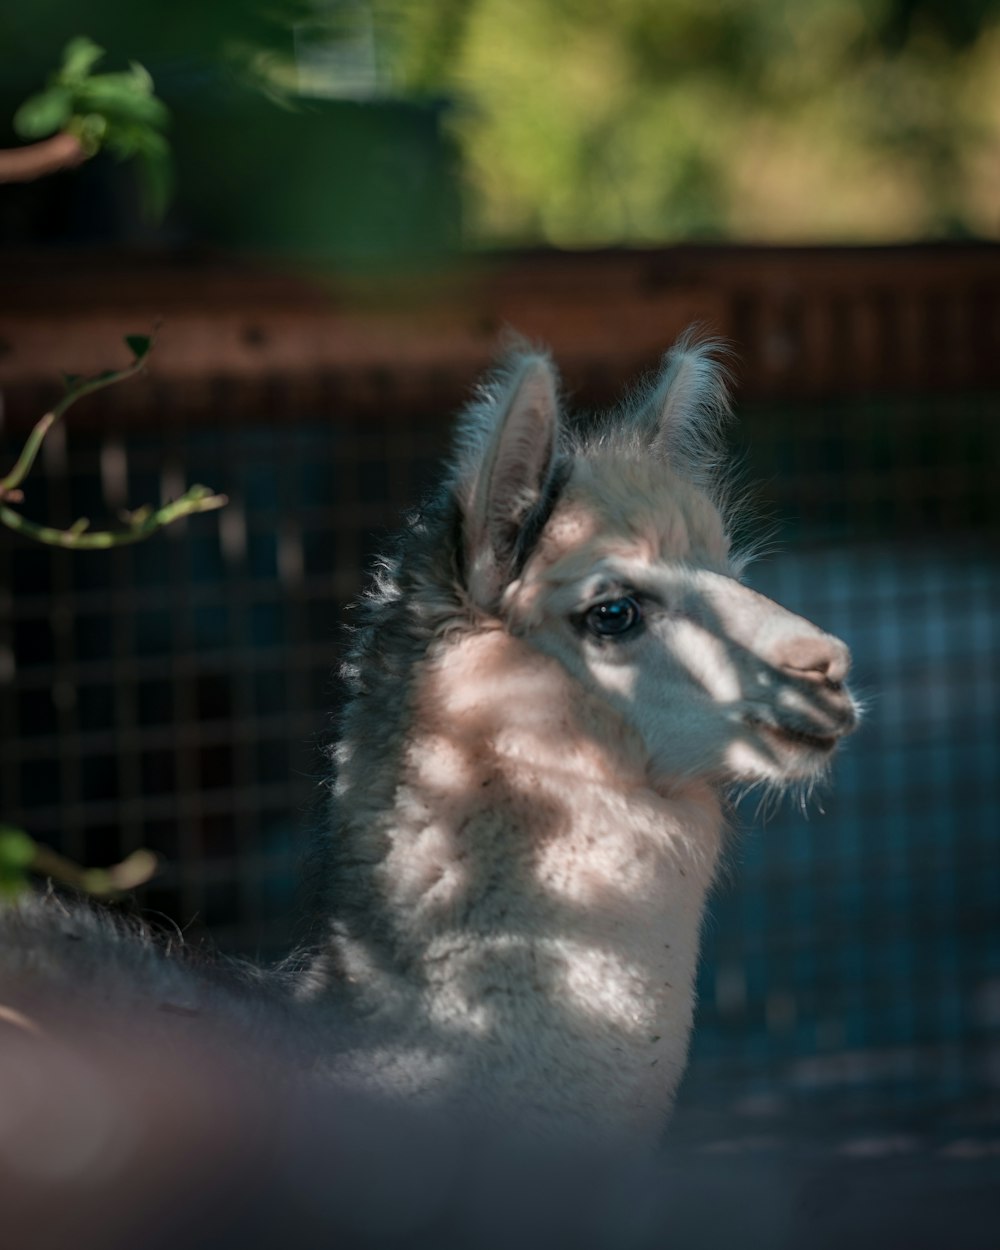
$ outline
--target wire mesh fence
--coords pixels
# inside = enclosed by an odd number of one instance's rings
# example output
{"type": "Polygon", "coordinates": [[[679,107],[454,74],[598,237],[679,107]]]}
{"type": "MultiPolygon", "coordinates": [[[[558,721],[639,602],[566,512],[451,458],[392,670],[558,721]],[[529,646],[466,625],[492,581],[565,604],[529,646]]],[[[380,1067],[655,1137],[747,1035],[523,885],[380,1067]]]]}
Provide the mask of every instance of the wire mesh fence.
{"type": "Polygon", "coordinates": [[[803,807],[748,798],[737,813],[731,873],[721,886],[708,925],[688,1100],[692,1104],[731,1097],[763,1110],[822,1108],[866,1119],[892,1108],[925,1125],[947,1107],[998,1115],[1000,1040],[1000,673],[995,622],[1000,618],[1000,567],[996,546],[1000,483],[995,398],[983,394],[750,408],[743,423],[752,474],[773,509],[781,550],[749,569],[750,584],[851,643],[856,687],[867,706],[863,729],[844,748],[830,779],[803,807]]]}
{"type": "Polygon", "coordinates": [[[333,704],[342,606],[356,594],[378,538],[404,499],[419,496],[427,461],[397,425],[332,415],[288,426],[186,427],[171,416],[162,433],[79,433],[48,445],[42,471],[31,480],[32,504],[63,526],[79,515],[103,515],[129,500],[175,496],[184,481],[224,481],[232,501],[217,523],[173,526],[152,543],[106,552],[70,552],[5,542],[1,551],[10,599],[12,677],[4,689],[3,813],[83,863],[109,863],[141,845],[160,853],[165,866],[143,901],[186,927],[208,928],[223,946],[276,952],[290,939],[293,886],[304,826],[321,816],[324,741],[333,704]]]}
{"type": "MultiPolygon", "coordinates": [[[[805,809],[748,798],[735,815],[728,864],[707,922],[693,1060],[681,1107],[739,1097],[762,1113],[775,1104],[916,1108],[993,1106],[1000,1100],[1000,648],[995,623],[1000,617],[1000,439],[996,393],[964,388],[936,393],[756,401],[744,405],[737,433],[764,526],[775,529],[777,552],[750,566],[750,584],[848,641],[868,717],[805,809]]],[[[383,538],[431,481],[448,438],[445,414],[358,410],[336,400],[304,404],[275,381],[256,420],[215,424],[189,420],[176,398],[143,427],[113,422],[50,439],[32,486],[32,507],[56,524],[179,493],[185,483],[204,480],[232,497],[228,510],[174,526],[147,545],[104,553],[70,553],[0,542],[0,585],[7,587],[0,715],[0,812],[76,859],[99,865],[144,845],[162,854],[164,866],[142,901],[194,933],[206,928],[226,948],[276,955],[291,941],[296,866],[311,827],[319,824],[344,609],[383,538]]],[[[227,382],[217,378],[212,394],[224,410],[227,382]]]]}

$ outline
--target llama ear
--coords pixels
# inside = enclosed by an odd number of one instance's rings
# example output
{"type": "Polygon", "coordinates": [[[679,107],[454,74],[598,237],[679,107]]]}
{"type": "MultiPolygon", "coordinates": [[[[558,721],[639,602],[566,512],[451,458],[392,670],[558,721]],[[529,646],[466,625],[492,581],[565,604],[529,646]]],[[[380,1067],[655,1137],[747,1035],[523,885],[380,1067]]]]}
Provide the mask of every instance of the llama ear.
{"type": "Polygon", "coordinates": [[[504,590],[525,554],[525,544],[551,483],[558,436],[558,379],[550,360],[541,354],[519,355],[498,377],[469,415],[465,435],[467,451],[459,494],[463,512],[463,537],[467,588],[475,602],[486,611],[495,609],[504,590]]]}
{"type": "Polygon", "coordinates": [[[694,341],[690,331],[665,355],[661,371],[641,406],[641,418],[650,433],[653,450],[667,460],[678,472],[694,480],[713,477],[718,468],[723,427],[730,414],[728,374],[720,358],[727,348],[716,340],[694,341]]]}

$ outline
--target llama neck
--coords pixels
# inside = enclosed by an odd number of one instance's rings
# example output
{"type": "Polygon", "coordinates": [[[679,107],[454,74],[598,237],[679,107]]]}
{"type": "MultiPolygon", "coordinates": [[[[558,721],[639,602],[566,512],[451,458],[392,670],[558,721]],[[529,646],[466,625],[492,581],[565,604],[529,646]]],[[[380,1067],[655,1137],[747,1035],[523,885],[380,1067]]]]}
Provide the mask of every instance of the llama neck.
{"type": "Polygon", "coordinates": [[[501,631],[468,636],[432,657],[414,675],[405,745],[386,765],[395,778],[365,778],[364,789],[342,797],[354,806],[355,863],[370,865],[367,914],[334,940],[340,972],[356,983],[361,1007],[396,1040],[384,1050],[396,1087],[409,1055],[431,1056],[414,1084],[427,1093],[455,1092],[524,1123],[531,1120],[629,1135],[656,1135],[668,1111],[686,1057],[702,909],[718,855],[721,818],[715,794],[693,786],[668,794],[649,787],[640,751],[611,712],[587,701],[559,664],[501,631]]]}

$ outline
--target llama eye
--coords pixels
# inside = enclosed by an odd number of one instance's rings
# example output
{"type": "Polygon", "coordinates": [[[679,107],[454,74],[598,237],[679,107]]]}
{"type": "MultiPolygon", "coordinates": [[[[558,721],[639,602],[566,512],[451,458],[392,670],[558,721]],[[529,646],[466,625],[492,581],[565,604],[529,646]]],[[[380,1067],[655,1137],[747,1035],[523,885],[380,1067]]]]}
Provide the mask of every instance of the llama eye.
{"type": "Polygon", "coordinates": [[[636,627],[641,619],[641,611],[636,599],[629,597],[623,597],[598,604],[588,610],[585,616],[585,623],[590,632],[599,637],[621,637],[636,627]]]}

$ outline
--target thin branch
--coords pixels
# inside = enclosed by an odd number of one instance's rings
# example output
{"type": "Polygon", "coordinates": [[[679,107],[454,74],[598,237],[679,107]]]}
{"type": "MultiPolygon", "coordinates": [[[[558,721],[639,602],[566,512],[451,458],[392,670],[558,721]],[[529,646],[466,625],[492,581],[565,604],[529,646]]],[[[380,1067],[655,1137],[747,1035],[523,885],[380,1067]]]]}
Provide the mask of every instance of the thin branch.
{"type": "Polygon", "coordinates": [[[18,487],[31,468],[47,433],[56,420],[54,412],[47,412],[34,426],[15,465],[8,475],[0,481],[0,501],[6,499],[13,502],[20,502],[24,496],[18,487]]]}
{"type": "Polygon", "coordinates": [[[62,882],[92,895],[109,896],[134,889],[148,881],[157,871],[157,858],[150,850],[142,849],[133,852],[122,861],[104,869],[92,869],[84,868],[43,844],[34,843],[34,858],[29,866],[31,872],[62,882]]]}
{"type": "Polygon", "coordinates": [[[103,549],[127,545],[141,541],[160,529],[186,516],[223,507],[228,503],[228,496],[213,493],[210,488],[195,484],[182,496],[156,510],[141,507],[129,516],[129,528],[119,531],[87,531],[88,522],[83,517],[65,531],[33,522],[0,503],[0,523],[20,534],[51,546],[73,549],[103,549]]]}
{"type": "Polygon", "coordinates": [[[69,133],[61,132],[51,137],[19,148],[0,149],[0,183],[32,181],[63,169],[76,167],[88,159],[88,154],[77,137],[69,133]]]}
{"type": "Polygon", "coordinates": [[[145,368],[146,358],[143,354],[122,370],[108,371],[90,379],[84,379],[74,384],[57,404],[37,422],[32,430],[14,467],[0,482],[0,500],[8,499],[19,486],[32,467],[46,435],[54,424],[59,420],[73,403],[87,395],[136,375],[145,368]]]}
{"type": "Polygon", "coordinates": [[[194,485],[181,497],[156,509],[149,505],[122,514],[127,526],[124,530],[89,532],[89,520],[81,517],[66,529],[59,529],[29,520],[6,504],[23,502],[21,484],[32,468],[46,436],[52,427],[78,399],[136,375],[144,369],[153,341],[151,336],[127,336],[125,341],[135,355],[133,361],[123,369],[104,372],[92,378],[67,378],[68,391],[59,402],[35,424],[12,470],[0,482],[0,524],[24,536],[48,545],[72,549],[105,549],[139,542],[160,529],[186,516],[224,507],[229,499],[202,485],[194,485]]]}

